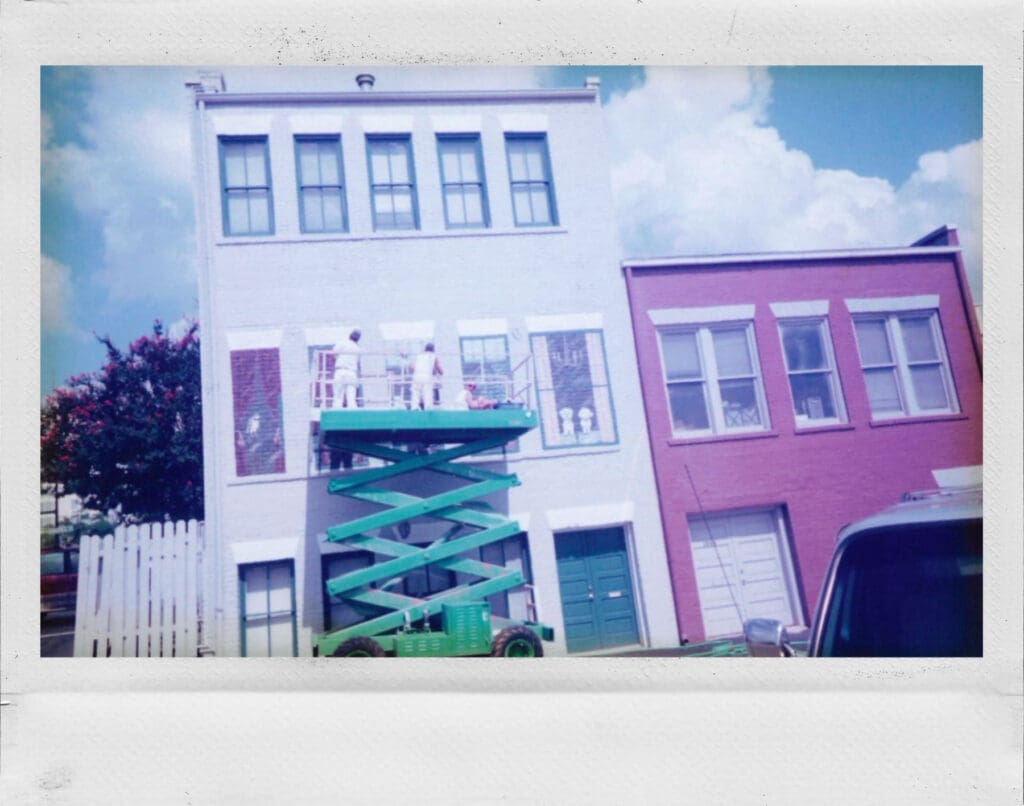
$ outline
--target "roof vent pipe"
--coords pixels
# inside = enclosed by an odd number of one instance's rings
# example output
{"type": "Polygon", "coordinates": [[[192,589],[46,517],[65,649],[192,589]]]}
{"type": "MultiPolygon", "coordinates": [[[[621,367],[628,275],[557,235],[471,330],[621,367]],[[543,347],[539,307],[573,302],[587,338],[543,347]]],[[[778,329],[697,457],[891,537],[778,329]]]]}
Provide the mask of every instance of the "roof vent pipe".
{"type": "Polygon", "coordinates": [[[358,74],[355,80],[361,91],[368,91],[372,89],[375,82],[375,78],[372,74],[366,73],[358,74]]]}

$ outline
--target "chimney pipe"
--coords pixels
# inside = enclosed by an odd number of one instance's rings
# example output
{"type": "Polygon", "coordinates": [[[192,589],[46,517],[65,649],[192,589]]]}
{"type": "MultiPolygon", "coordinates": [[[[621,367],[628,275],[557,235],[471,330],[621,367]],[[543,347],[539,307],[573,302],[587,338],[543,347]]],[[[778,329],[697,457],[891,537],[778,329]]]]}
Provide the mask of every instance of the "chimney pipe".
{"type": "Polygon", "coordinates": [[[366,73],[358,74],[355,80],[361,91],[368,91],[372,89],[375,82],[375,78],[372,74],[366,73]]]}

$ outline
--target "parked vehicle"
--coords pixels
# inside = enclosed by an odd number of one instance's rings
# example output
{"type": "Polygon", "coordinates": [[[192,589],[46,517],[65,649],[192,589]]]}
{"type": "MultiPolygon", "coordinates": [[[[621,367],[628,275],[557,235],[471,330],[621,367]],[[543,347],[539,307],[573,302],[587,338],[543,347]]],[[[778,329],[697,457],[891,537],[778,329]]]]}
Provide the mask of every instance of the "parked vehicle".
{"type": "Polygon", "coordinates": [[[41,615],[44,619],[47,614],[61,611],[74,610],[76,603],[79,555],[78,548],[58,548],[41,550],[41,615]]]}
{"type": "MultiPolygon", "coordinates": [[[[982,490],[973,489],[945,489],[905,495],[904,502],[842,529],[823,586],[808,641],[807,655],[827,657],[981,657],[983,644],[982,603],[982,490]]],[[[745,624],[745,636],[750,656],[786,656],[795,654],[788,633],[781,624],[771,619],[752,619],[745,624]]]]}

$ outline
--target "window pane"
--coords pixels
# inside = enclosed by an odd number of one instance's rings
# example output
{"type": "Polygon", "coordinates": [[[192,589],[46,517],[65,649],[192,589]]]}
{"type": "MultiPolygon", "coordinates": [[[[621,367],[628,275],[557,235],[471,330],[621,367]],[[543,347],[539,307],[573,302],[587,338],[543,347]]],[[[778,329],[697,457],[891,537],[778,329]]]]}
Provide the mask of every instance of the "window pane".
{"type": "Polygon", "coordinates": [[[304,184],[320,184],[319,177],[319,164],[317,154],[317,143],[306,141],[300,141],[299,145],[300,181],[304,184]]]}
{"type": "Polygon", "coordinates": [[[709,428],[709,422],[704,393],[704,385],[700,383],[688,383],[686,384],[673,384],[668,387],[670,407],[674,430],[705,430],[709,428]]]}
{"type": "Polygon", "coordinates": [[[395,188],[392,194],[394,209],[394,221],[396,227],[408,228],[412,228],[414,224],[412,209],[412,197],[411,190],[407,188],[395,188]]]}
{"type": "Polygon", "coordinates": [[[323,191],[323,227],[325,231],[341,231],[343,228],[343,218],[341,194],[340,190],[323,191]]]}
{"type": "Polygon", "coordinates": [[[254,233],[266,232],[270,230],[269,219],[269,208],[267,191],[259,190],[253,190],[248,192],[249,204],[249,214],[251,226],[250,231],[254,233]]]}
{"type": "Polygon", "coordinates": [[[381,225],[393,221],[393,198],[390,190],[375,189],[373,196],[374,214],[377,225],[381,225]]]}
{"type": "Polygon", "coordinates": [[[476,155],[478,144],[477,142],[468,142],[461,144],[459,156],[460,174],[462,181],[469,182],[478,182],[480,178],[478,174],[478,166],[476,155]]]}
{"type": "Polygon", "coordinates": [[[269,612],[291,611],[291,570],[288,565],[278,564],[270,566],[269,573],[269,612]]]}
{"type": "Polygon", "coordinates": [[[249,220],[249,207],[247,197],[242,193],[232,193],[227,194],[228,234],[244,234],[251,231],[249,220]]]}
{"type": "Polygon", "coordinates": [[[941,370],[939,365],[911,367],[911,374],[916,398],[919,407],[925,410],[948,409],[949,405],[941,370]]]}
{"type": "Polygon", "coordinates": [[[338,158],[335,144],[327,142],[318,143],[319,161],[320,184],[331,185],[340,185],[340,179],[338,167],[338,158]]]}
{"type": "Polygon", "coordinates": [[[702,377],[702,372],[695,333],[665,333],[662,337],[662,342],[666,376],[669,381],[702,377]]]}
{"type": "Polygon", "coordinates": [[[530,194],[528,188],[522,187],[517,187],[512,189],[512,196],[515,214],[515,219],[516,223],[532,223],[533,219],[530,207],[530,194]]]}
{"type": "Polygon", "coordinates": [[[794,401],[795,415],[814,419],[833,418],[837,417],[833,402],[829,373],[816,373],[790,376],[790,383],[794,401]]]}
{"type": "Polygon", "coordinates": [[[465,223],[473,225],[478,225],[483,224],[483,216],[481,194],[480,189],[475,187],[467,187],[464,192],[465,214],[464,213],[465,223]]]}
{"type": "Polygon", "coordinates": [[[531,223],[538,224],[544,224],[551,223],[551,217],[549,209],[547,190],[546,186],[538,185],[531,186],[532,214],[532,219],[531,223]]]}
{"type": "Polygon", "coordinates": [[[250,186],[263,186],[267,185],[265,170],[266,166],[264,157],[265,153],[263,143],[246,143],[246,161],[247,183],[250,186]]]}
{"type": "Polygon", "coordinates": [[[510,176],[512,181],[523,181],[529,178],[526,155],[526,144],[522,141],[514,141],[508,141],[508,149],[510,168],[510,176]]]}
{"type": "Polygon", "coordinates": [[[862,363],[866,366],[880,364],[887,364],[892,362],[885,322],[880,320],[859,320],[855,324],[856,333],[862,359],[862,363]]]}
{"type": "Polygon", "coordinates": [[[305,190],[303,193],[303,205],[304,225],[306,230],[316,232],[324,230],[324,222],[322,212],[322,193],[318,190],[305,190]]]}
{"type": "Polygon", "coordinates": [[[230,143],[225,143],[223,149],[224,158],[225,180],[227,187],[233,187],[245,186],[246,180],[244,150],[242,144],[230,143]]]}
{"type": "Polygon", "coordinates": [[[865,370],[865,380],[872,413],[882,413],[901,412],[903,409],[895,376],[894,370],[888,369],[865,370]]]}
{"type": "Polygon", "coordinates": [[[828,368],[822,343],[820,324],[790,324],[782,326],[783,340],[788,369],[793,370],[820,369],[828,368]]]}
{"type": "Polygon", "coordinates": [[[458,225],[467,223],[467,218],[463,203],[463,194],[461,188],[456,187],[445,189],[445,200],[448,223],[458,225]]]}
{"type": "Polygon", "coordinates": [[[716,362],[719,374],[723,376],[746,375],[752,374],[752,368],[745,327],[736,329],[718,330],[712,332],[716,362]]]}
{"type": "Polygon", "coordinates": [[[460,160],[458,155],[451,142],[444,142],[441,147],[441,164],[443,181],[451,183],[459,181],[461,175],[460,170],[460,160]]]}
{"type": "Polygon", "coordinates": [[[912,318],[899,318],[900,325],[909,362],[934,360],[938,358],[929,317],[916,317],[912,318]]]}
{"type": "Polygon", "coordinates": [[[259,616],[268,613],[268,576],[266,566],[255,566],[244,569],[245,587],[244,609],[247,617],[250,621],[259,616]]]}
{"type": "Polygon", "coordinates": [[[406,146],[404,142],[394,142],[387,144],[389,157],[390,173],[390,181],[394,183],[408,183],[409,181],[406,146]]]}
{"type": "Polygon", "coordinates": [[[720,382],[719,387],[722,400],[724,422],[727,428],[751,426],[761,424],[761,418],[757,400],[754,380],[731,380],[720,382]]]}
{"type": "Polygon", "coordinates": [[[541,143],[538,141],[529,141],[524,144],[526,178],[533,180],[542,180],[546,178],[543,163],[541,143]]]}
{"type": "Polygon", "coordinates": [[[288,614],[271,617],[268,621],[270,636],[270,657],[289,657],[294,655],[292,615],[288,614]]]}

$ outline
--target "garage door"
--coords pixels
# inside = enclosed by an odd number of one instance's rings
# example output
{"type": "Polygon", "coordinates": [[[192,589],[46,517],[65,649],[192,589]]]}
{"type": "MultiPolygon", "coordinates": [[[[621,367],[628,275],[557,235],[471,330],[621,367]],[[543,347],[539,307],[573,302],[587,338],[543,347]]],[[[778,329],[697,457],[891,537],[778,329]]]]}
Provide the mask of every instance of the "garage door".
{"type": "Polygon", "coordinates": [[[781,509],[768,509],[692,516],[688,519],[696,577],[706,638],[740,634],[744,620],[757,617],[777,619],[786,625],[798,621],[794,580],[785,534],[781,509]]]}

